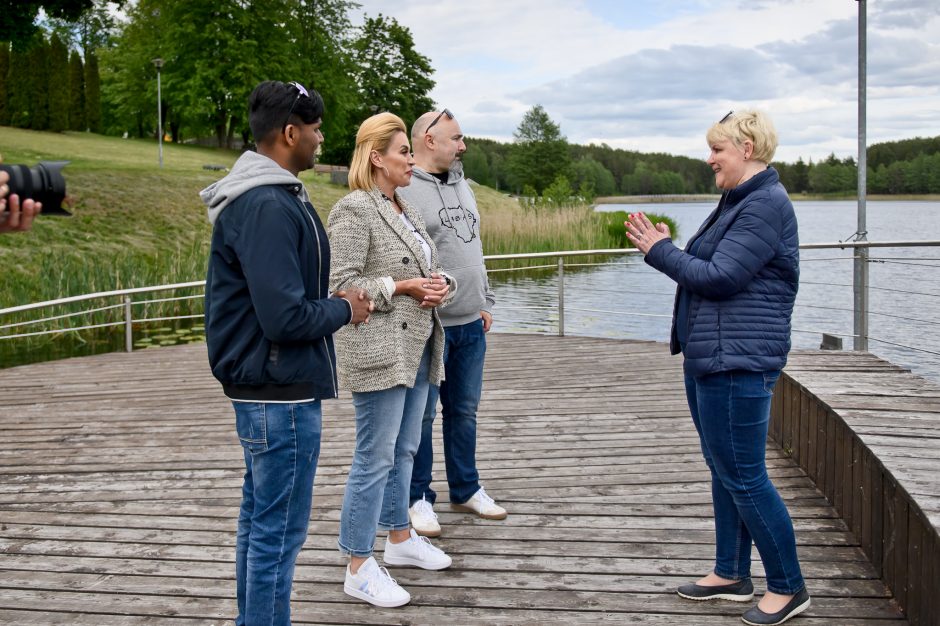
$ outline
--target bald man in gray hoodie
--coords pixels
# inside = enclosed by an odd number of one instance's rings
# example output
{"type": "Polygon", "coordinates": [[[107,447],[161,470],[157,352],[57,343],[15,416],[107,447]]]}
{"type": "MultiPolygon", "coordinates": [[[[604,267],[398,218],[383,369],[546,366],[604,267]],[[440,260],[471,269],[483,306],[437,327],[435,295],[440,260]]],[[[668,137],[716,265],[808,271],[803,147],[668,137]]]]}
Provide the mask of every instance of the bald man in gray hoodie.
{"type": "Polygon", "coordinates": [[[422,435],[412,474],[409,512],[412,525],[419,534],[434,537],[442,533],[433,508],[437,495],[431,487],[433,458],[432,429],[439,396],[442,407],[444,453],[451,508],[474,513],[485,519],[505,519],[507,511],[495,503],[480,484],[475,458],[477,409],[482,391],[483,369],[486,346],[485,334],[490,329],[495,298],[489,287],[480,237],[480,219],[474,195],[463,175],[461,156],[466,149],[461,128],[449,110],[423,114],[411,128],[415,163],[411,185],[398,190],[405,200],[420,210],[428,231],[437,248],[442,266],[460,285],[451,303],[438,311],[445,330],[445,380],[439,388],[431,386],[422,426],[422,435]]]}

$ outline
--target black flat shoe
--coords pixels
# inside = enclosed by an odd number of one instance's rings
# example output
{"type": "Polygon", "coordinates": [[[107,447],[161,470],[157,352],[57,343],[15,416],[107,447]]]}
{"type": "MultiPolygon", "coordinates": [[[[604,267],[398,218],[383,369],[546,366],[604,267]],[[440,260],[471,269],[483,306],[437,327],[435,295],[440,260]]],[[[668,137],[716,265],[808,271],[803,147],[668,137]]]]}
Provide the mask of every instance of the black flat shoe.
{"type": "Polygon", "coordinates": [[[791,599],[784,608],[774,614],[769,614],[756,607],[751,608],[743,614],[742,619],[745,623],[754,626],[773,626],[782,624],[791,618],[801,613],[811,606],[811,600],[809,595],[805,588],[804,588],[791,599]]]}
{"type": "Polygon", "coordinates": [[[752,599],[754,590],[751,578],[745,578],[734,583],[714,586],[704,586],[692,583],[680,586],[677,590],[678,595],[684,598],[699,601],[721,599],[739,602],[744,602],[752,599]]]}

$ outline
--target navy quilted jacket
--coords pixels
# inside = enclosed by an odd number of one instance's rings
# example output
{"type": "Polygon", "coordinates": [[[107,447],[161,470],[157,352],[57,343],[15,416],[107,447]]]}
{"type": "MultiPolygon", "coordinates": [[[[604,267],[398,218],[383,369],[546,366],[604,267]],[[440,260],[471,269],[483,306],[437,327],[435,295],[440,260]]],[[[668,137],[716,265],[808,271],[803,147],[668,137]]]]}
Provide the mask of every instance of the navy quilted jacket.
{"type": "MultiPolygon", "coordinates": [[[[666,239],[655,244],[646,256],[646,262],[677,282],[677,306],[681,289],[689,292],[687,340],[682,348],[685,371],[694,376],[736,369],[763,371],[783,369],[790,347],[791,315],[798,287],[799,263],[797,223],[792,205],[775,169],[769,168],[726,193],[720,204],[686,246],[699,239],[695,256],[688,254],[666,239]]],[[[670,347],[674,355],[680,351],[676,328],[677,311],[674,310],[670,347]]]]}

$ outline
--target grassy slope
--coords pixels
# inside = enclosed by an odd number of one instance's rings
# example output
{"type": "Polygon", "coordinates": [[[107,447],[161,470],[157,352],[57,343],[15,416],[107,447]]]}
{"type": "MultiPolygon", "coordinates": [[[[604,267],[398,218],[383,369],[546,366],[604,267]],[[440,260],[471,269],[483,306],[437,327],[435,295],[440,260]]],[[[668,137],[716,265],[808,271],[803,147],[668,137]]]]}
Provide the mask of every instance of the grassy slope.
{"type": "MultiPolygon", "coordinates": [[[[30,233],[0,236],[0,308],[83,293],[203,279],[211,229],[197,192],[225,174],[202,168],[207,164],[230,167],[238,157],[238,152],[200,147],[164,144],[164,167],[158,168],[158,151],[155,142],[79,133],[55,134],[0,127],[0,151],[5,163],[33,165],[40,160],[68,160],[72,163],[64,169],[69,196],[74,200],[71,218],[41,216],[30,233]]],[[[484,225],[483,241],[485,253],[495,253],[614,247],[592,209],[584,206],[548,211],[526,211],[512,198],[484,186],[474,187],[484,225]]],[[[327,175],[307,172],[300,175],[324,221],[329,209],[348,189],[329,183],[327,175]]]]}
{"type": "MultiPolygon", "coordinates": [[[[7,235],[0,238],[0,307],[93,291],[202,278],[211,229],[197,192],[222,176],[223,172],[202,169],[206,163],[230,167],[238,157],[238,152],[198,147],[164,144],[164,169],[158,169],[157,146],[151,141],[113,138],[83,133],[54,134],[0,127],[0,151],[5,163],[33,165],[40,160],[68,160],[72,163],[64,169],[68,193],[74,201],[72,218],[41,216],[28,234],[7,235]]],[[[329,183],[327,176],[307,172],[301,176],[322,216],[348,189],[329,183]]],[[[488,205],[516,204],[507,198],[482,191],[488,205]]]]}

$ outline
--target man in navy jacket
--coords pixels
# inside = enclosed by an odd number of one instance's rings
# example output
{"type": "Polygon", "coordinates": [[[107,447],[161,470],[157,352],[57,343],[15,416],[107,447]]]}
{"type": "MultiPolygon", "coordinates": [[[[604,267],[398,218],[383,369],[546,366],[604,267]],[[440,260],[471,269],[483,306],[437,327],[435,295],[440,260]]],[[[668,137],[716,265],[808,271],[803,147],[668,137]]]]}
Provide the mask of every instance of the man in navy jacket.
{"type": "Polygon", "coordinates": [[[322,97],[298,84],[267,81],[257,86],[249,98],[249,122],[259,151],[243,153],[226,177],[201,192],[214,226],[206,285],[205,321],[210,365],[235,410],[237,432],[242,445],[246,467],[236,544],[237,625],[290,624],[290,595],[295,561],[306,536],[321,434],[321,399],[337,397],[337,380],[332,334],[345,324],[366,322],[372,305],[364,292],[328,293],[330,251],[326,233],[297,174],[313,167],[315,154],[323,138],[320,129],[323,107],[322,97]]]}

